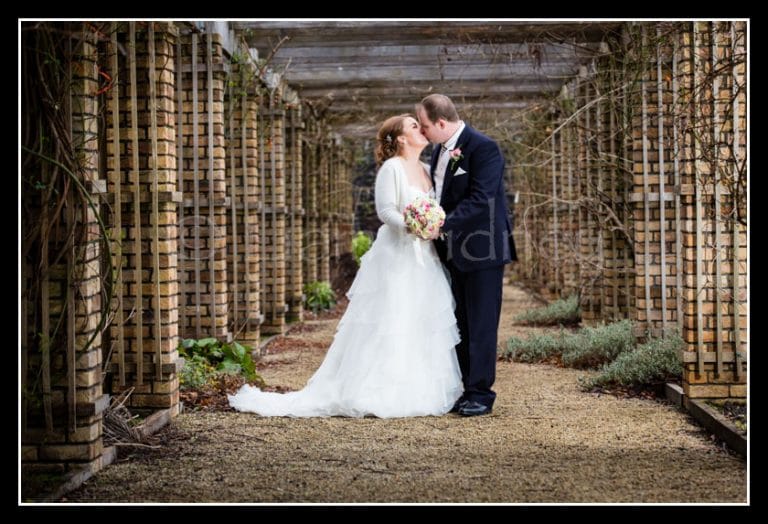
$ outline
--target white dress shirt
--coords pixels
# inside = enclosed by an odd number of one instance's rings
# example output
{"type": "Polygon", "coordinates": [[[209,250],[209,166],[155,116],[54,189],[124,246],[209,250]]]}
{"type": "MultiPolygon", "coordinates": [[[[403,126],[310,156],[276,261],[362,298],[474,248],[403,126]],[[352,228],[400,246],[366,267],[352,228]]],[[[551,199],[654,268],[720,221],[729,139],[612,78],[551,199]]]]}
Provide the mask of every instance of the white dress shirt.
{"type": "Polygon", "coordinates": [[[466,126],[464,122],[460,121],[459,126],[455,133],[443,144],[441,146],[442,149],[435,170],[434,178],[435,186],[435,193],[438,202],[440,202],[446,169],[450,158],[449,151],[455,148],[459,137],[466,126]]]}

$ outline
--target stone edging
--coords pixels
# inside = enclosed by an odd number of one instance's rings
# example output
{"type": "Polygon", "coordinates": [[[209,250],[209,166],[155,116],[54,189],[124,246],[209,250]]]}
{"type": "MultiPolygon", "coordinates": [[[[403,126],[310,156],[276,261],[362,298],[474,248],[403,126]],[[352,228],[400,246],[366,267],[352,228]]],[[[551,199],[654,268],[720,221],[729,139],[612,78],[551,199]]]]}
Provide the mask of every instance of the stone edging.
{"type": "Polygon", "coordinates": [[[688,411],[694,419],[728,445],[731,449],[745,459],[747,455],[747,439],[730,420],[709,406],[701,399],[690,399],[685,396],[682,389],[679,385],[667,383],[665,389],[667,399],[680,408],[688,411]]]}

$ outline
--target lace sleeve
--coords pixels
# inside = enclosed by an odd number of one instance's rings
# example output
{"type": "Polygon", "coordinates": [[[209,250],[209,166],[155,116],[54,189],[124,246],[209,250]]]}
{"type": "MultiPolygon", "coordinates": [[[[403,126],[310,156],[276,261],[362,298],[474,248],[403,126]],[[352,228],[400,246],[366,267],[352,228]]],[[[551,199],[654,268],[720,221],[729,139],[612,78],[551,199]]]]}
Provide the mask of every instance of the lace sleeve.
{"type": "Polygon", "coordinates": [[[397,205],[398,194],[397,187],[397,171],[391,162],[385,162],[381,167],[377,174],[375,188],[375,201],[377,214],[381,221],[397,229],[405,229],[405,224],[403,216],[397,205]]]}

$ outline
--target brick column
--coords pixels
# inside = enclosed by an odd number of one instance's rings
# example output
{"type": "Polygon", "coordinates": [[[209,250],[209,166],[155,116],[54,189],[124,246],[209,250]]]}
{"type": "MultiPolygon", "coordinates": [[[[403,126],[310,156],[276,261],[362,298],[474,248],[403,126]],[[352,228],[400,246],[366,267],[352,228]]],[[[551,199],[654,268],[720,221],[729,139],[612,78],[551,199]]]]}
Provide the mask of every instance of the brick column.
{"type": "Polygon", "coordinates": [[[319,176],[319,145],[317,139],[317,122],[311,118],[307,118],[305,126],[303,152],[303,181],[302,188],[304,208],[303,239],[303,277],[305,283],[312,283],[318,281],[318,262],[319,244],[317,180],[319,176]]]}
{"type": "Polygon", "coordinates": [[[304,229],[303,225],[304,215],[304,207],[302,198],[303,190],[303,165],[302,161],[304,121],[302,121],[301,106],[287,108],[285,119],[286,131],[285,151],[286,193],[287,213],[286,236],[286,300],[288,304],[288,321],[301,321],[303,317],[303,289],[304,283],[302,263],[304,252],[304,229]]]}
{"type": "Polygon", "coordinates": [[[684,392],[691,398],[746,397],[747,338],[746,334],[747,284],[747,233],[745,225],[736,220],[735,207],[743,215],[746,205],[746,185],[740,186],[744,173],[740,173],[733,156],[741,163],[746,157],[746,70],[744,56],[746,50],[745,23],[719,23],[697,22],[683,25],[678,46],[680,105],[687,110],[688,124],[682,128],[683,138],[681,157],[686,184],[682,187],[684,209],[682,222],[684,307],[683,327],[685,372],[683,376],[684,392]],[[734,82],[742,88],[736,91],[734,82]]]}
{"type": "Polygon", "coordinates": [[[317,261],[318,265],[318,281],[330,281],[331,235],[331,206],[330,189],[332,150],[331,141],[329,137],[329,129],[324,125],[320,128],[322,132],[319,153],[319,175],[317,183],[319,225],[319,248],[317,261]]]}
{"type": "MultiPolygon", "coordinates": [[[[568,203],[561,206],[561,248],[562,297],[567,297],[574,293],[578,293],[580,286],[579,261],[580,239],[580,223],[581,216],[578,206],[572,203],[568,203]]],[[[577,162],[575,151],[578,151],[577,134],[575,126],[569,125],[562,130],[560,148],[561,160],[559,182],[559,192],[564,201],[574,202],[578,197],[578,179],[575,171],[577,162]]],[[[516,228],[521,227],[516,222],[516,228]]]]}
{"type": "Polygon", "coordinates": [[[633,187],[630,198],[634,221],[634,240],[636,276],[635,283],[637,334],[641,336],[648,332],[655,336],[662,336],[665,331],[678,326],[676,309],[677,300],[674,276],[677,264],[675,256],[674,199],[674,163],[672,143],[671,90],[666,79],[670,77],[666,60],[668,50],[656,36],[656,24],[643,24],[634,35],[637,45],[633,53],[634,67],[642,68],[644,74],[631,92],[632,114],[631,128],[632,142],[633,187]]]}
{"type": "Polygon", "coordinates": [[[586,199],[587,207],[580,207],[580,256],[581,262],[579,270],[581,289],[581,298],[580,302],[583,324],[594,325],[602,319],[601,289],[603,276],[600,267],[602,244],[602,234],[599,222],[593,211],[595,205],[589,201],[599,198],[597,189],[598,175],[597,169],[599,165],[596,148],[598,139],[597,132],[596,109],[594,105],[587,106],[596,96],[595,88],[592,79],[585,79],[579,84],[577,99],[581,102],[582,110],[578,118],[576,135],[578,144],[577,171],[579,198],[586,199]]]}
{"type": "Polygon", "coordinates": [[[258,107],[260,98],[255,84],[254,68],[246,64],[238,63],[233,65],[227,97],[228,116],[226,133],[227,189],[229,204],[227,226],[227,269],[229,297],[229,312],[230,328],[236,340],[257,347],[259,342],[261,317],[260,302],[260,268],[259,223],[260,217],[258,155],[258,107]]]}
{"type": "Polygon", "coordinates": [[[207,35],[193,32],[182,35],[182,121],[181,125],[182,157],[182,177],[180,187],[183,197],[179,256],[180,260],[182,293],[180,306],[181,312],[182,336],[186,338],[214,337],[222,340],[231,335],[228,329],[227,242],[226,229],[228,205],[224,139],[224,97],[226,76],[220,34],[210,34],[210,47],[207,35]]]}
{"type": "MultiPolygon", "coordinates": [[[[341,253],[340,221],[341,199],[338,189],[340,184],[341,170],[340,159],[341,147],[340,138],[334,134],[331,133],[329,143],[329,184],[328,188],[329,198],[329,215],[330,226],[329,237],[330,241],[329,250],[330,258],[329,263],[330,267],[336,269],[339,265],[339,260],[341,253]]],[[[336,271],[331,271],[332,275],[336,271]]]]}
{"type": "Polygon", "coordinates": [[[340,151],[339,167],[340,171],[339,183],[340,205],[340,248],[342,254],[351,253],[351,244],[354,233],[354,219],[353,196],[354,160],[353,151],[349,144],[344,144],[345,147],[340,151]]]}
{"type": "Polygon", "coordinates": [[[110,222],[121,230],[120,239],[113,242],[113,252],[122,262],[122,271],[118,274],[121,311],[117,312],[109,333],[111,341],[111,391],[116,394],[130,387],[134,389],[126,406],[150,410],[168,407],[173,415],[179,410],[178,379],[178,291],[177,252],[178,224],[177,207],[181,197],[177,192],[176,159],[175,85],[176,77],[175,62],[176,26],[169,23],[119,23],[118,41],[128,52],[127,56],[110,48],[109,59],[113,65],[117,63],[118,86],[107,93],[107,167],[109,198],[114,204],[110,222]]]}
{"type": "Polygon", "coordinates": [[[272,93],[273,102],[267,98],[263,99],[259,111],[260,125],[258,131],[263,150],[263,161],[260,167],[261,186],[265,191],[260,197],[266,212],[262,214],[263,224],[263,253],[264,257],[261,261],[261,309],[264,315],[264,322],[261,327],[262,333],[281,334],[285,331],[286,311],[286,214],[285,140],[284,110],[279,106],[280,94],[278,90],[272,93]]]}
{"type": "MultiPolygon", "coordinates": [[[[98,121],[99,106],[96,93],[99,89],[98,62],[95,35],[86,23],[43,24],[35,29],[24,30],[22,51],[30,61],[37,60],[40,52],[47,58],[55,54],[57,70],[49,78],[60,75],[61,85],[48,85],[51,90],[61,89],[67,98],[62,109],[71,127],[74,157],[73,178],[61,171],[53,172],[50,164],[33,155],[21,176],[46,188],[51,183],[56,190],[50,197],[58,198],[66,180],[70,183],[66,207],[56,216],[55,202],[46,198],[46,190],[23,187],[23,201],[27,206],[22,221],[22,231],[26,233],[41,223],[44,227],[58,221],[51,230],[45,246],[24,246],[27,257],[22,263],[22,417],[21,450],[23,471],[38,470],[61,472],[77,467],[96,471],[104,465],[102,439],[102,413],[108,403],[108,397],[103,394],[101,368],[102,339],[100,334],[102,279],[100,263],[104,232],[98,227],[97,216],[101,210],[96,192],[103,192],[103,181],[99,180],[98,121]],[[76,244],[68,247],[62,233],[71,227],[76,244]],[[52,30],[51,39],[58,47],[48,47],[41,35],[52,30]],[[36,216],[35,224],[23,221],[29,216],[36,216]]],[[[33,132],[49,138],[51,130],[46,127],[33,132]]],[[[22,89],[32,89],[25,82],[25,74],[22,89]]]]}

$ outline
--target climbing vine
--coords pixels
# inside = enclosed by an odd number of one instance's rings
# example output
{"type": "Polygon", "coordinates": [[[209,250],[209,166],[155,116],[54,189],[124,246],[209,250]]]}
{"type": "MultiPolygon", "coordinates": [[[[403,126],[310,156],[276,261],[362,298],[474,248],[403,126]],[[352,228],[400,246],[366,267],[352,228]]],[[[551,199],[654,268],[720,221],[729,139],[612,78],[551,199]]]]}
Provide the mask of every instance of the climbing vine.
{"type": "Polygon", "coordinates": [[[101,273],[101,299],[97,326],[89,338],[78,342],[78,351],[87,351],[109,323],[115,270],[112,264],[108,230],[101,219],[99,205],[94,199],[89,183],[92,176],[85,151],[97,149],[96,138],[79,130],[78,125],[89,126],[83,119],[94,118],[81,108],[83,98],[97,97],[112,88],[109,74],[99,68],[101,85],[92,93],[79,92],[73,81],[83,58],[78,54],[104,36],[94,24],[53,24],[38,22],[22,24],[22,59],[21,186],[21,246],[23,334],[24,386],[24,400],[31,408],[43,404],[47,426],[51,423],[51,383],[57,379],[51,376],[51,362],[66,349],[67,332],[65,319],[79,310],[77,302],[85,299],[80,292],[86,260],[91,260],[94,247],[107,255],[101,259],[107,268],[101,273]],[[98,234],[93,237],[90,222],[96,222],[98,234]],[[75,301],[63,300],[70,289],[75,301]],[[60,295],[50,299],[51,285],[60,295]]]}

